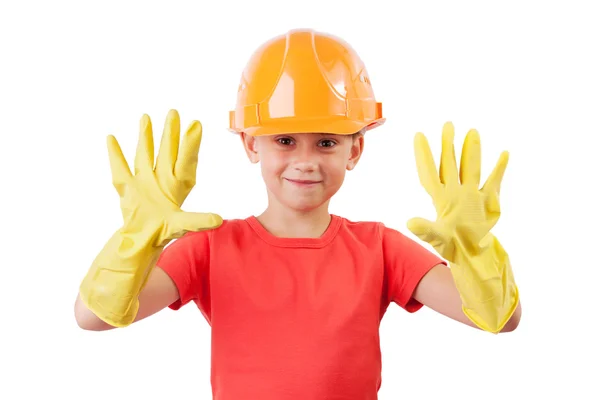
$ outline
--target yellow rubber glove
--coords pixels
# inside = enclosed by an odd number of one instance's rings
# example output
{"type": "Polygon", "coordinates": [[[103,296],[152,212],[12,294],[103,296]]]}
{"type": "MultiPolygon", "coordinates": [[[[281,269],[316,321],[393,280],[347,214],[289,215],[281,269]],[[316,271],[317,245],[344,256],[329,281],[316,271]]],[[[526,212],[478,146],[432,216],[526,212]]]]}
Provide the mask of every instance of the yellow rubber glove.
{"type": "Polygon", "coordinates": [[[217,214],[184,212],[180,208],[196,182],[198,155],[202,134],[202,125],[197,121],[193,121],[184,135],[180,149],[180,125],[178,112],[171,109],[166,121],[158,156],[154,167],[154,150],[152,126],[149,116],[144,115],[140,122],[140,135],[135,160],[135,175],[132,174],[116,139],[112,135],[108,136],[108,147],[113,183],[120,197],[121,207],[124,222],[122,227],[115,232],[95,259],[80,286],[80,296],[85,305],[101,319],[112,326],[123,327],[133,323],[138,311],[138,296],[145,284],[161,252],[170,240],[180,237],[186,232],[216,228],[222,224],[222,218],[217,214]]]}
{"type": "Polygon", "coordinates": [[[432,198],[438,216],[434,222],[419,218],[408,220],[408,229],[422,240],[430,244],[450,265],[453,277],[461,297],[465,315],[481,329],[494,333],[499,333],[515,311],[519,301],[519,296],[508,255],[497,239],[490,231],[500,217],[499,195],[501,183],[508,161],[508,152],[503,152],[490,176],[480,190],[481,158],[480,138],[477,130],[469,130],[463,145],[459,175],[456,164],[454,146],[454,129],[452,123],[446,123],[443,128],[442,139],[442,151],[439,176],[426,137],[421,133],[417,133],[414,141],[416,161],[420,182],[432,198]]]}

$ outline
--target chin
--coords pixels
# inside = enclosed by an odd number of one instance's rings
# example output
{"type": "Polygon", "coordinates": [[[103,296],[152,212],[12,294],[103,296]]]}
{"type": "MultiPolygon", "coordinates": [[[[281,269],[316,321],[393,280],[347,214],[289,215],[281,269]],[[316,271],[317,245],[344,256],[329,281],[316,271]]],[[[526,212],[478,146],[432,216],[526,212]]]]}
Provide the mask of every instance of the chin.
{"type": "Polygon", "coordinates": [[[313,188],[298,188],[295,186],[284,184],[283,186],[277,185],[268,186],[269,196],[275,201],[286,208],[301,213],[306,213],[327,206],[330,200],[339,188],[338,185],[319,185],[313,188]]]}
{"type": "Polygon", "coordinates": [[[295,211],[302,212],[309,212],[313,210],[317,209],[327,203],[328,199],[320,198],[299,198],[297,197],[293,199],[287,199],[283,202],[286,206],[295,211]]]}

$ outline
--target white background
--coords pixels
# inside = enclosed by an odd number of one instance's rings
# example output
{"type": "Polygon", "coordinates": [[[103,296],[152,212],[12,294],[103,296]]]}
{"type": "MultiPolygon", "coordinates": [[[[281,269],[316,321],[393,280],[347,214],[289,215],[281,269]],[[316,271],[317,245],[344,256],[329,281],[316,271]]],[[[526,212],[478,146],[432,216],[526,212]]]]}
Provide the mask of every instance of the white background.
{"type": "Polygon", "coordinates": [[[93,258],[121,222],[118,197],[111,184],[105,137],[115,133],[129,160],[133,160],[140,116],[150,114],[158,141],[169,108],[179,110],[184,128],[196,118],[205,126],[196,188],[183,206],[185,210],[218,212],[225,218],[241,218],[262,212],[266,200],[258,168],[247,161],[238,138],[227,131],[229,110],[234,106],[238,80],[249,55],[265,40],[294,28],[308,27],[338,35],[351,43],[363,58],[388,122],[367,136],[364,156],[332,203],[331,211],[354,220],[379,220],[409,235],[404,223],[413,216],[435,218],[433,206],[418,181],[412,147],[414,133],[422,130],[439,158],[441,127],[448,120],[455,122],[457,149],[469,128],[479,129],[483,148],[483,179],[488,175],[502,150],[511,152],[501,196],[503,214],[494,231],[509,252],[522,295],[523,317],[517,332],[495,336],[460,325],[426,309],[411,316],[392,304],[382,323],[383,383],[379,399],[522,399],[545,398],[598,399],[598,314],[598,176],[597,154],[600,101],[600,15],[591,2],[454,2],[315,1],[281,2],[260,0],[245,2],[74,2],[3,2],[0,8],[0,144],[2,221],[0,399],[66,398],[97,399],[210,399],[210,329],[193,304],[177,312],[167,310],[126,329],[95,333],[79,330],[72,313],[78,286],[93,258]]]}

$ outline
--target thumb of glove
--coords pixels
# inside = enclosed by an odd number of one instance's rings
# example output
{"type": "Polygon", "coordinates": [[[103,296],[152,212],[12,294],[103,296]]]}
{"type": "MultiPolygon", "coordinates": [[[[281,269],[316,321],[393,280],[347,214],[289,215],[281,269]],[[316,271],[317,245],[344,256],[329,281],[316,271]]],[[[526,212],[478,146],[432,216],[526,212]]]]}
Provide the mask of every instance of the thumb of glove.
{"type": "Polygon", "coordinates": [[[407,228],[416,236],[423,241],[428,243],[437,250],[440,254],[444,253],[447,246],[451,241],[451,235],[444,230],[438,223],[427,220],[423,218],[412,218],[407,223],[407,228]]]}
{"type": "Polygon", "coordinates": [[[178,211],[169,219],[168,228],[167,239],[179,238],[187,232],[194,232],[212,229],[219,227],[223,221],[222,217],[217,214],[211,213],[203,213],[178,211]]]}
{"type": "Polygon", "coordinates": [[[417,217],[410,219],[407,223],[407,227],[414,235],[418,237],[422,240],[428,242],[432,241],[437,236],[435,228],[435,223],[426,219],[417,217]]]}

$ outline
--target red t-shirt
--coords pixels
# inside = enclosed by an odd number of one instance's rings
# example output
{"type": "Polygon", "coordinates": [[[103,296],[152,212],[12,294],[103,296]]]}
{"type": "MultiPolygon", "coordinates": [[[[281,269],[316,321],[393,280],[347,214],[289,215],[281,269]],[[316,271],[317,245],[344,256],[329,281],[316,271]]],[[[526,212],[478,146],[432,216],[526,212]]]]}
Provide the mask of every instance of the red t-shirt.
{"type": "Polygon", "coordinates": [[[381,360],[379,336],[380,322],[390,302],[394,302],[409,312],[416,312],[423,306],[411,297],[416,286],[425,273],[442,260],[419,244],[397,231],[375,222],[353,222],[333,214],[328,230],[319,238],[279,238],[272,235],[254,218],[227,220],[216,230],[189,233],[166,247],[157,264],[174,280],[181,298],[169,307],[176,310],[190,301],[195,303],[211,326],[212,338],[212,365],[211,382],[214,400],[311,400],[315,399],[358,400],[375,400],[381,384],[381,360]]]}

